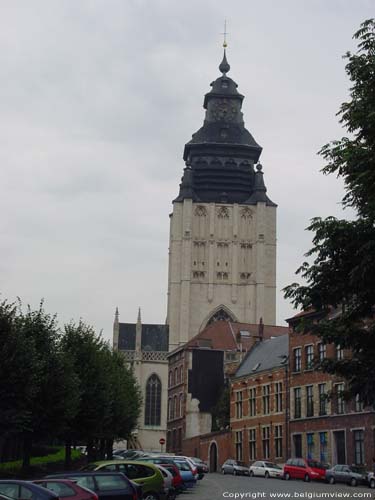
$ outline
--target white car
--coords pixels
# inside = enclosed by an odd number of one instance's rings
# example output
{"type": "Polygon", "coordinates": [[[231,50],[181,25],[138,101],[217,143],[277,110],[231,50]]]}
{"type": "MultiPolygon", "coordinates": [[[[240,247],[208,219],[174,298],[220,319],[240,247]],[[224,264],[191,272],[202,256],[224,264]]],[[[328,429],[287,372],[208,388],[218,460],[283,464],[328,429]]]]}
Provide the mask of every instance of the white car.
{"type": "Polygon", "coordinates": [[[375,487],[375,473],[373,472],[369,472],[368,475],[368,484],[370,488],[374,489],[375,487]]]}
{"type": "Polygon", "coordinates": [[[267,478],[273,477],[282,478],[283,476],[283,470],[281,467],[274,463],[266,461],[257,461],[249,467],[249,474],[252,478],[254,476],[259,476],[267,478]]]}

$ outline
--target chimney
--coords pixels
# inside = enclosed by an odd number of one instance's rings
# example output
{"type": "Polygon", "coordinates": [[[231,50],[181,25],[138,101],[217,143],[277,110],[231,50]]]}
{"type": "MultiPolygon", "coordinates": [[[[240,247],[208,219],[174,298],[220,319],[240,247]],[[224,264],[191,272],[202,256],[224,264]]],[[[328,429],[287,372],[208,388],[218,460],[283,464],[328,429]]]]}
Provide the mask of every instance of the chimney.
{"type": "Polygon", "coordinates": [[[263,318],[261,317],[259,322],[258,331],[259,340],[262,341],[263,341],[264,335],[264,329],[263,318]]]}

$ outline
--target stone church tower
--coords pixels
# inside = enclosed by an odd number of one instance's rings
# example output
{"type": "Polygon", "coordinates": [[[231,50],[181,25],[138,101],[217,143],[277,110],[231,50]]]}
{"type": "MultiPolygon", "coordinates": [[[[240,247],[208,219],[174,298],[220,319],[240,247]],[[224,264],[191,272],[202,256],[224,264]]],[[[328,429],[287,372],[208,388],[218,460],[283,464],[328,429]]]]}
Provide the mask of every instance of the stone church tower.
{"type": "Polygon", "coordinates": [[[212,90],[205,95],[203,107],[206,111],[204,123],[185,146],[184,159],[186,163],[178,196],[173,202],[173,212],[170,219],[169,265],[167,323],[169,327],[169,351],[185,343],[212,321],[222,319],[246,323],[260,323],[261,317],[265,324],[274,325],[276,313],[276,205],[267,196],[263,177],[262,166],[258,163],[262,149],[245,127],[241,109],[244,96],[237,91],[237,84],[226,75],[230,69],[225,53],[219,68],[222,75],[211,84],[212,90]]]}

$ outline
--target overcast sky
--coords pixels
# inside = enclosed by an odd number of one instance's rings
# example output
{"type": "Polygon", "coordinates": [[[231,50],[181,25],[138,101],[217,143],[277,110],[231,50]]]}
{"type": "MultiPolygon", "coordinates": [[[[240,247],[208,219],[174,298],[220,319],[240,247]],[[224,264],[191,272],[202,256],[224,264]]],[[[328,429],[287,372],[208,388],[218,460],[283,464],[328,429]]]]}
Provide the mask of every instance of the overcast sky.
{"type": "Polygon", "coordinates": [[[81,318],[111,339],[115,306],[119,307],[121,321],[134,322],[141,305],[143,322],[165,322],[166,311],[169,216],[183,170],[182,148],[204,121],[203,98],[212,80],[219,76],[218,65],[221,61],[223,21],[227,17],[229,74],[239,85],[239,90],[245,97],[243,108],[246,127],[264,149],[261,157],[269,197],[278,204],[277,302],[279,323],[294,313],[282,296],[281,288],[295,280],[294,273],[311,243],[311,235],[303,231],[312,216],[340,215],[341,182],[324,176],[319,172],[324,163],[316,154],[323,144],[344,134],[335,114],[349,93],[342,54],[355,48],[352,36],[362,21],[374,15],[374,0],[242,0],[238,1],[204,0],[74,0],[0,0],[0,112],[0,290],[2,298],[13,300],[18,296],[35,308],[43,297],[47,311],[57,314],[61,324],[81,318]]]}

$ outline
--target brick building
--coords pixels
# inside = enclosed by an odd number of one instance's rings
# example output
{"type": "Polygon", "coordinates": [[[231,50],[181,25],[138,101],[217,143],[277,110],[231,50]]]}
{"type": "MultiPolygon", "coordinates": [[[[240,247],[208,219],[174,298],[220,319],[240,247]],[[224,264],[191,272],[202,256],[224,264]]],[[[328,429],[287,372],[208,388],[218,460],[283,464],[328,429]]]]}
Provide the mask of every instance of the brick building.
{"type": "Polygon", "coordinates": [[[256,343],[249,351],[231,381],[231,424],[233,456],[238,460],[243,461],[248,464],[256,460],[264,459],[284,463],[288,454],[287,448],[288,438],[288,403],[287,399],[288,389],[288,335],[284,335],[256,343]]]}
{"type": "Polygon", "coordinates": [[[210,324],[183,346],[177,348],[168,355],[168,401],[167,424],[167,450],[173,452],[185,452],[184,441],[198,436],[207,435],[212,431],[212,418],[211,411],[217,402],[225,386],[227,378],[234,373],[248,350],[260,339],[283,334],[289,329],[283,327],[269,326],[262,323],[256,324],[238,323],[222,320],[210,324]]]}
{"type": "Polygon", "coordinates": [[[375,455],[375,414],[373,408],[364,408],[358,397],[353,401],[346,401],[343,396],[345,389],[345,381],[322,371],[318,368],[319,362],[325,359],[334,357],[341,359],[350,354],[337,346],[330,344],[324,344],[319,337],[310,334],[297,332],[297,327],[302,317],[314,321],[320,320],[314,312],[306,312],[288,320],[290,325],[289,344],[290,374],[290,418],[291,456],[314,458],[331,464],[346,463],[370,466],[375,455]]]}

